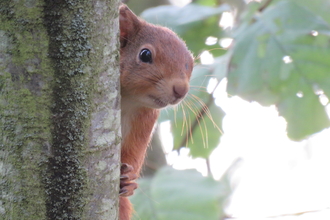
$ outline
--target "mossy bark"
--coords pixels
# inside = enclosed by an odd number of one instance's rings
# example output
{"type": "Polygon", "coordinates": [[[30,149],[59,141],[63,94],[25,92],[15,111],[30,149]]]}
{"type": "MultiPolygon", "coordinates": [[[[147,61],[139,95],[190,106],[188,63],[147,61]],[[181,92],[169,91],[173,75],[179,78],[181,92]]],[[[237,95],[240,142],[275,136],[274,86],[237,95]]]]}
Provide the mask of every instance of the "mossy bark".
{"type": "Polygon", "coordinates": [[[18,0],[14,1],[0,0],[0,152],[0,219],[24,219],[28,220],[45,219],[118,219],[118,205],[120,153],[120,116],[119,93],[118,12],[119,0],[79,0],[74,1],[66,0],[18,0]]]}

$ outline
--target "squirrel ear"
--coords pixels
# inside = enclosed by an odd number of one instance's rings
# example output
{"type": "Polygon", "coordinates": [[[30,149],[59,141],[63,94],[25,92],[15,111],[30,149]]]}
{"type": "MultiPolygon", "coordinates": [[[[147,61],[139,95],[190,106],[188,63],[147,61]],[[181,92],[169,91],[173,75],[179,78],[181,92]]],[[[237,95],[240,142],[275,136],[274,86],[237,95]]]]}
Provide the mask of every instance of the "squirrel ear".
{"type": "Polygon", "coordinates": [[[140,25],[140,21],[136,15],[124,4],[122,4],[119,9],[119,13],[120,33],[120,48],[125,47],[126,44],[130,37],[135,35],[134,34],[138,31],[140,25]]]}

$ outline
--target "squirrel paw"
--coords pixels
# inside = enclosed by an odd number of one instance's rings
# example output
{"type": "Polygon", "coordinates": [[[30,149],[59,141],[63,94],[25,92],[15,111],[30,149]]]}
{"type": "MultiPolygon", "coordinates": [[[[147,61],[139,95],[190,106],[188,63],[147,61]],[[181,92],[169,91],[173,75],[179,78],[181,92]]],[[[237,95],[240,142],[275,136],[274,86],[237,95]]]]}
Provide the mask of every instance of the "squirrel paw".
{"type": "Polygon", "coordinates": [[[121,168],[120,184],[120,188],[119,195],[121,196],[126,197],[130,196],[134,194],[134,190],[138,187],[138,184],[134,182],[131,182],[136,179],[137,179],[137,175],[131,171],[135,170],[134,169],[131,165],[124,163],[122,163],[121,168]]]}

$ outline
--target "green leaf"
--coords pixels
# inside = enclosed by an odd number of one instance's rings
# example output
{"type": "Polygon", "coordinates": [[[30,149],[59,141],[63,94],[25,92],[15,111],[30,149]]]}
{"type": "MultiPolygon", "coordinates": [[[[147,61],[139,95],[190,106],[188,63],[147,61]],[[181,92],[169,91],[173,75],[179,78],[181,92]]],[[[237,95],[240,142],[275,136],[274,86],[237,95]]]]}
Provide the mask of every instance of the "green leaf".
{"type": "Polygon", "coordinates": [[[208,108],[209,113],[212,117],[207,116],[200,120],[199,119],[198,125],[194,132],[193,139],[189,140],[188,145],[191,154],[193,158],[200,157],[204,158],[208,158],[212,151],[219,145],[220,139],[221,134],[222,136],[221,126],[218,124],[222,124],[222,120],[225,114],[223,110],[219,107],[215,105],[214,100],[208,108]]]}
{"type": "Polygon", "coordinates": [[[299,5],[303,7],[307,10],[316,15],[319,15],[323,19],[329,23],[330,23],[330,15],[329,10],[330,6],[330,2],[326,0],[312,0],[314,1],[308,0],[291,0],[291,2],[294,2],[299,5]]]}
{"type": "Polygon", "coordinates": [[[197,4],[207,6],[214,6],[218,4],[218,1],[216,0],[195,0],[194,3],[197,4]]]}
{"type": "Polygon", "coordinates": [[[164,167],[157,172],[154,178],[145,180],[139,181],[140,188],[137,189],[135,194],[131,199],[137,213],[134,217],[135,220],[170,220],[199,220],[203,219],[212,220],[217,220],[224,217],[223,210],[223,205],[230,192],[227,180],[220,182],[208,177],[204,177],[195,170],[182,170],[184,171],[175,170],[170,167],[164,167]]]}
{"type": "Polygon", "coordinates": [[[324,110],[324,106],[321,105],[318,98],[311,92],[306,92],[302,98],[297,97],[289,98],[285,99],[279,103],[278,108],[280,114],[284,116],[287,120],[288,124],[287,131],[291,137],[299,137],[303,133],[312,134],[319,130],[320,126],[325,124],[324,120],[328,120],[326,114],[324,115],[315,116],[316,113],[322,114],[324,110]],[[302,120],[301,116],[307,117],[302,120]],[[306,122],[310,122],[307,125],[306,122]]]}
{"type": "Polygon", "coordinates": [[[214,8],[191,3],[184,7],[170,6],[161,6],[145,10],[141,15],[146,21],[168,27],[174,31],[179,35],[185,40],[188,47],[194,54],[198,54],[204,50],[208,50],[213,54],[217,56],[221,55],[225,53],[225,51],[221,49],[219,45],[217,44],[209,46],[205,44],[207,37],[211,36],[218,37],[222,35],[222,30],[220,29],[218,24],[220,15],[225,11],[229,11],[231,9],[226,5],[224,5],[214,8]]]}
{"type": "Polygon", "coordinates": [[[227,92],[232,95],[238,95],[248,100],[254,100],[264,105],[274,104],[278,107],[280,115],[284,116],[288,124],[288,136],[293,139],[299,140],[330,126],[330,121],[324,106],[320,104],[318,94],[323,92],[330,97],[330,25],[320,16],[300,5],[291,1],[281,1],[264,11],[262,15],[254,22],[247,25],[248,21],[237,31],[229,69],[227,92]]]}
{"type": "Polygon", "coordinates": [[[218,145],[222,134],[221,129],[222,120],[225,114],[221,108],[215,104],[213,94],[208,93],[206,89],[211,78],[216,78],[220,82],[226,74],[226,68],[229,56],[224,56],[216,59],[214,64],[210,65],[200,65],[195,67],[192,75],[190,91],[186,99],[175,109],[169,109],[162,111],[159,120],[159,122],[171,120],[171,127],[174,138],[174,149],[178,149],[186,145],[190,150],[190,155],[195,158],[198,157],[207,158],[218,145]]]}

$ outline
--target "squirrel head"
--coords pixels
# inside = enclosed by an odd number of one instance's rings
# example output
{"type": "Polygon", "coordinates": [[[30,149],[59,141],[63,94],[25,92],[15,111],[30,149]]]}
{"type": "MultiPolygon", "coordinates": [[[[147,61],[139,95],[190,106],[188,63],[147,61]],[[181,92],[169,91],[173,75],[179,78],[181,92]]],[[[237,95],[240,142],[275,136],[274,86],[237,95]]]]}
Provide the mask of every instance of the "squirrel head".
{"type": "Polygon", "coordinates": [[[121,75],[120,77],[122,98],[128,100],[133,105],[150,108],[157,109],[163,108],[169,105],[174,105],[180,102],[186,95],[189,89],[189,82],[193,66],[193,58],[185,44],[174,32],[167,28],[148,23],[139,18],[125,5],[121,5],[120,8],[120,63],[121,75]]]}

